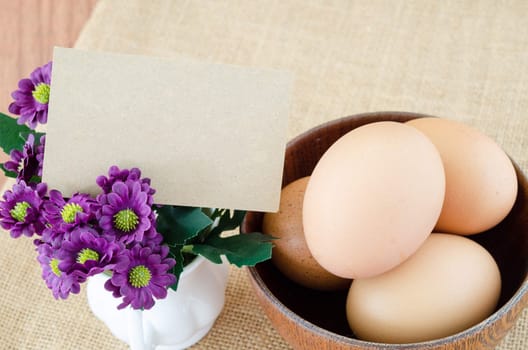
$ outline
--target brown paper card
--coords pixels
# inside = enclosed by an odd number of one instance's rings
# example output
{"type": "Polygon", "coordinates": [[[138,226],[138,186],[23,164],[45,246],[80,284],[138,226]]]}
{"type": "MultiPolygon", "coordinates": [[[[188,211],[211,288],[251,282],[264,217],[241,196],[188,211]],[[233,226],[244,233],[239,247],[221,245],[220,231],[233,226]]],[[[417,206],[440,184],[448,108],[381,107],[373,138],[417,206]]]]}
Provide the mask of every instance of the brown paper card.
{"type": "Polygon", "coordinates": [[[278,211],[286,137],[292,75],[288,72],[206,63],[186,58],[172,60],[145,56],[114,54],[62,48],[55,48],[43,177],[48,186],[60,190],[66,197],[78,191],[97,195],[100,191],[95,182],[97,176],[106,174],[111,164],[123,168],[140,167],[143,176],[150,178],[156,191],[155,202],[161,204],[271,211],[278,211]]]}

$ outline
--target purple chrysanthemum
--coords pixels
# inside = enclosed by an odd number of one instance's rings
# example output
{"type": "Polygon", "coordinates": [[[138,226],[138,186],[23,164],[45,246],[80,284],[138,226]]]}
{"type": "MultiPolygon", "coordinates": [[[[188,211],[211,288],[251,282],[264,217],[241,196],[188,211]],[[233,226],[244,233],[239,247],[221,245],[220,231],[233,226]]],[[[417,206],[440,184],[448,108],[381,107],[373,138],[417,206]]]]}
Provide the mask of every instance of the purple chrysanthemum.
{"type": "Polygon", "coordinates": [[[47,122],[49,96],[50,92],[52,62],[40,67],[36,68],[31,74],[29,79],[24,79],[20,80],[18,85],[19,89],[13,92],[12,96],[14,100],[9,106],[9,112],[20,116],[16,123],[21,124],[27,123],[31,129],[35,129],[38,123],[43,124],[47,122]]]}
{"type": "Polygon", "coordinates": [[[37,147],[36,155],[36,159],[39,165],[37,175],[41,177],[42,175],[43,167],[44,155],[45,149],[46,135],[42,135],[39,140],[40,142],[38,146],[37,147]]]}
{"type": "Polygon", "coordinates": [[[154,305],[154,301],[153,297],[160,299],[165,298],[167,294],[167,288],[176,282],[176,277],[168,271],[176,264],[174,259],[167,257],[169,251],[168,247],[164,246],[156,254],[150,247],[143,247],[136,245],[132,249],[123,251],[118,257],[118,261],[114,269],[113,276],[105,284],[105,288],[113,293],[114,297],[123,297],[123,302],[118,306],[118,310],[130,305],[135,309],[150,309],[154,305]]]}
{"type": "MultiPolygon", "coordinates": [[[[45,227],[42,232],[42,235],[40,241],[51,245],[54,247],[60,248],[62,241],[68,237],[69,237],[69,232],[60,231],[48,224],[49,225],[45,225],[45,227]]],[[[44,221],[46,222],[45,218],[44,221]]]]}
{"type": "Polygon", "coordinates": [[[12,237],[16,238],[22,235],[31,236],[35,233],[41,235],[45,227],[41,213],[41,209],[43,201],[43,197],[46,195],[47,187],[45,183],[37,184],[34,188],[27,185],[23,180],[13,186],[12,190],[8,190],[4,193],[2,202],[0,200],[0,225],[5,229],[10,231],[12,237]]]}
{"type": "Polygon", "coordinates": [[[85,278],[113,268],[117,254],[122,250],[121,246],[114,242],[110,242],[106,239],[100,236],[98,232],[93,228],[81,226],[74,229],[71,233],[69,239],[63,241],[61,246],[56,255],[60,262],[58,266],[60,270],[69,273],[76,271],[81,272],[85,278]]]}
{"type": "Polygon", "coordinates": [[[111,192],[113,184],[118,181],[122,182],[126,182],[128,180],[135,181],[139,180],[141,176],[141,172],[138,168],[126,169],[121,170],[116,166],[114,165],[109,168],[108,177],[102,175],[96,178],[96,182],[103,191],[106,194],[111,192]]]}
{"type": "Polygon", "coordinates": [[[96,180],[96,182],[103,191],[104,195],[105,194],[111,193],[113,184],[119,181],[121,182],[132,181],[140,181],[141,185],[141,190],[148,195],[147,205],[153,205],[153,197],[155,190],[149,186],[151,182],[149,178],[141,178],[141,172],[138,168],[126,169],[121,170],[116,165],[110,167],[108,174],[108,177],[104,176],[99,176],[96,180]]]}
{"type": "Polygon", "coordinates": [[[40,144],[36,145],[35,144],[34,134],[29,134],[26,142],[22,150],[15,149],[10,152],[10,160],[4,163],[4,167],[8,170],[17,173],[17,181],[23,180],[29,184],[32,178],[36,176],[42,177],[43,158],[45,139],[45,134],[40,139],[40,144]]]}
{"type": "Polygon", "coordinates": [[[141,240],[141,245],[147,247],[155,248],[160,246],[164,240],[163,235],[158,232],[157,231],[154,226],[145,232],[142,242],[141,240]]]}
{"type": "Polygon", "coordinates": [[[78,294],[80,290],[80,283],[84,283],[86,279],[78,271],[74,271],[68,274],[60,270],[59,267],[60,262],[56,255],[57,250],[50,245],[45,243],[37,244],[37,250],[39,254],[37,259],[41,265],[42,269],[42,277],[45,281],[48,288],[52,290],[53,296],[57,299],[66,299],[70,293],[78,294]]]}
{"type": "Polygon", "coordinates": [[[140,180],[128,180],[125,182],[117,181],[112,186],[112,192],[100,195],[96,198],[101,206],[97,213],[97,217],[99,224],[105,235],[112,237],[125,244],[142,241],[146,231],[156,224],[152,220],[152,211],[150,206],[147,201],[149,196],[142,189],[140,180]]]}
{"type": "Polygon", "coordinates": [[[52,227],[54,232],[67,232],[71,230],[75,227],[83,224],[87,224],[90,220],[94,218],[94,210],[97,205],[97,202],[87,194],[79,193],[74,194],[69,200],[66,200],[58,190],[51,190],[49,193],[49,200],[46,201],[43,206],[44,210],[44,217],[52,227]]]}

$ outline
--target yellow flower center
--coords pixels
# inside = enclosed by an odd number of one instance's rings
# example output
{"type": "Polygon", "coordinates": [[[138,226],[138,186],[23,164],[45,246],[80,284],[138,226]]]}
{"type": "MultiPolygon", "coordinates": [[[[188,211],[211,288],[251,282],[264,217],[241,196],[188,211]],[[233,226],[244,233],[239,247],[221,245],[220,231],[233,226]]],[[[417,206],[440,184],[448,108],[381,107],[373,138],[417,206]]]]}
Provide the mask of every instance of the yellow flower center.
{"type": "Polygon", "coordinates": [[[62,276],[61,275],[61,272],[58,266],[59,264],[59,260],[55,258],[54,258],[50,261],[49,265],[53,273],[58,277],[62,276]]]}
{"type": "Polygon", "coordinates": [[[29,202],[23,201],[16,203],[16,204],[13,209],[10,210],[11,217],[16,220],[23,223],[27,214],[27,210],[30,206],[29,202]]]}
{"type": "Polygon", "coordinates": [[[139,219],[132,209],[125,209],[120,211],[114,215],[114,226],[119,230],[125,232],[129,232],[135,229],[139,223],[139,219]]]}
{"type": "Polygon", "coordinates": [[[99,253],[89,248],[84,248],[78,253],[77,260],[78,263],[83,264],[87,261],[91,260],[94,261],[98,261],[99,259],[99,253]]]}
{"type": "Polygon", "coordinates": [[[81,212],[83,212],[83,208],[77,203],[68,203],[62,208],[61,212],[61,216],[64,222],[67,223],[72,223],[75,221],[76,213],[81,212]]]}
{"type": "Polygon", "coordinates": [[[50,85],[43,83],[39,83],[32,92],[32,94],[36,101],[37,101],[42,104],[47,104],[49,101],[50,89],[50,85]]]}
{"type": "Polygon", "coordinates": [[[133,287],[138,288],[146,287],[149,283],[152,277],[151,273],[149,269],[143,265],[138,265],[130,270],[129,275],[129,282],[133,287]]]}

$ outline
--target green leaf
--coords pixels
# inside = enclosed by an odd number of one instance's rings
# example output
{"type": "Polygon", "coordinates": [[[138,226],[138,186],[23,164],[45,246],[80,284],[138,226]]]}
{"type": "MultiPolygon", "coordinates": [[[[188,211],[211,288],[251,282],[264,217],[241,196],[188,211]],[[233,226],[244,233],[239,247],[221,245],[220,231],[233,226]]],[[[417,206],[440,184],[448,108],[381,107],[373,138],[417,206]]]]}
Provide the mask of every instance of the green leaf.
{"type": "Polygon", "coordinates": [[[0,164],[0,169],[3,170],[4,174],[8,177],[15,178],[19,175],[15,172],[10,171],[6,169],[5,170],[4,164],[0,164]]]}
{"type": "Polygon", "coordinates": [[[246,212],[244,211],[235,210],[232,217],[231,215],[231,211],[226,209],[222,209],[220,215],[221,215],[219,221],[218,225],[211,231],[210,235],[215,236],[219,236],[222,232],[235,229],[239,226],[242,221],[244,217],[246,212]]]}
{"type": "Polygon", "coordinates": [[[17,120],[4,114],[0,113],[0,147],[7,155],[14,149],[22,149],[26,139],[21,135],[26,135],[32,133],[31,129],[24,125],[17,124],[17,120]]]}
{"type": "Polygon", "coordinates": [[[174,258],[176,261],[176,265],[172,268],[170,272],[175,275],[176,279],[176,282],[172,285],[169,287],[175,291],[176,291],[178,286],[180,276],[183,271],[184,265],[184,259],[182,254],[181,251],[182,246],[181,245],[177,245],[175,246],[170,246],[169,255],[169,257],[174,258]]]}
{"type": "Polygon", "coordinates": [[[225,209],[213,208],[215,209],[206,208],[202,208],[202,210],[207,215],[214,221],[216,218],[221,216],[225,211],[225,209]]]}
{"type": "Polygon", "coordinates": [[[271,258],[272,244],[273,237],[259,232],[240,234],[223,238],[219,236],[211,236],[202,244],[196,244],[192,246],[192,251],[196,254],[202,255],[209,260],[215,263],[222,263],[221,256],[224,254],[229,262],[239,267],[244,266],[253,266],[258,263],[271,258]]]}
{"type": "MultiPolygon", "coordinates": [[[[0,113],[0,147],[7,155],[14,149],[22,150],[24,145],[26,142],[29,134],[33,134],[35,137],[35,144],[36,146],[40,144],[40,137],[46,134],[38,132],[32,130],[25,125],[18,125],[17,120],[2,113],[0,113]]],[[[0,168],[5,174],[8,177],[16,178],[18,174],[14,172],[8,171],[1,163],[0,168]]],[[[40,183],[40,178],[35,180],[40,183]]]]}
{"type": "Polygon", "coordinates": [[[213,221],[199,208],[191,207],[169,206],[167,205],[157,209],[158,216],[156,226],[158,231],[163,235],[165,242],[171,245],[183,245],[191,239],[195,237],[203,230],[210,226],[213,221]]]}
{"type": "Polygon", "coordinates": [[[34,183],[38,184],[42,182],[42,180],[40,176],[35,175],[30,178],[32,179],[29,179],[29,183],[34,183]]]}

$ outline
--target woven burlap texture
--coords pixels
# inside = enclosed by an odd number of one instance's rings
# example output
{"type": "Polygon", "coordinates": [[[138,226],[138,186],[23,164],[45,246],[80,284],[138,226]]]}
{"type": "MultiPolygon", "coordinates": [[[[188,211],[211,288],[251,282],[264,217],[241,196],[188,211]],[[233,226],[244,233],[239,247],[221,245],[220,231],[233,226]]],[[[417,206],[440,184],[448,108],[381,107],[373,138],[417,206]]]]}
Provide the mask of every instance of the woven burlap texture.
{"type": "MultiPolygon", "coordinates": [[[[528,116],[528,2],[522,0],[505,2],[479,1],[316,1],[289,0],[251,1],[104,0],[99,3],[77,42],[78,48],[171,57],[182,55],[214,62],[290,70],[295,74],[289,129],[290,138],[322,122],[356,113],[386,110],[412,111],[457,119],[474,126],[495,139],[526,172],[528,168],[528,116]]],[[[63,302],[55,302],[40,279],[40,271],[31,242],[27,239],[12,240],[2,233],[0,240],[3,250],[0,260],[1,269],[0,349],[127,349],[89,312],[84,292],[63,302]]],[[[262,313],[253,294],[244,270],[232,268],[223,311],[212,331],[192,349],[289,349],[262,313]]],[[[528,348],[528,312],[527,310],[498,348],[502,350],[524,350],[528,348]]]]}

